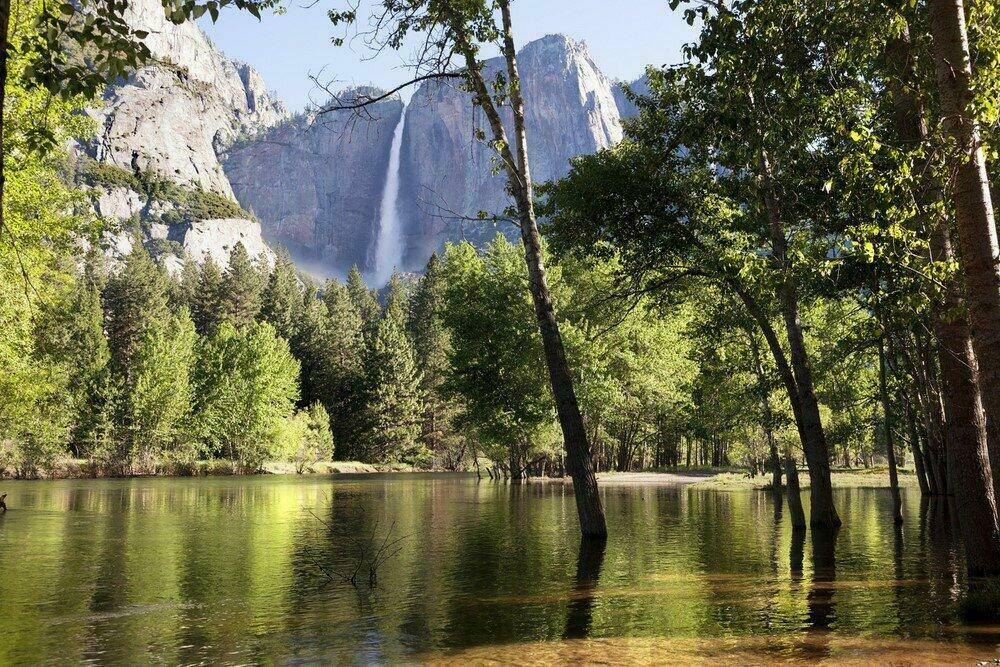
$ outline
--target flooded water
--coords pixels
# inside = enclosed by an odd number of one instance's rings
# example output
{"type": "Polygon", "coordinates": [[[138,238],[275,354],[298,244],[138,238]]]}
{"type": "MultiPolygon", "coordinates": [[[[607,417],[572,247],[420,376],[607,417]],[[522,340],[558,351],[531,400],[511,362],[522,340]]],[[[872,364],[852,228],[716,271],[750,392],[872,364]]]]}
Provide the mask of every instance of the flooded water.
{"type": "Polygon", "coordinates": [[[682,486],[616,485],[603,488],[611,536],[605,548],[580,548],[571,489],[555,482],[503,487],[466,476],[406,475],[344,478],[288,477],[1,482],[11,511],[0,518],[0,662],[204,663],[387,662],[668,662],[737,660],[746,664],[807,661],[924,663],[998,659],[999,626],[970,624],[962,613],[968,585],[947,506],[940,501],[921,509],[916,489],[904,489],[905,527],[898,533],[890,526],[888,491],[869,489],[836,490],[844,527],[837,533],[792,533],[782,507],[765,492],[709,492],[682,486]],[[369,585],[371,558],[384,544],[375,584],[369,585]],[[357,569],[357,587],[345,580],[357,569]]]}

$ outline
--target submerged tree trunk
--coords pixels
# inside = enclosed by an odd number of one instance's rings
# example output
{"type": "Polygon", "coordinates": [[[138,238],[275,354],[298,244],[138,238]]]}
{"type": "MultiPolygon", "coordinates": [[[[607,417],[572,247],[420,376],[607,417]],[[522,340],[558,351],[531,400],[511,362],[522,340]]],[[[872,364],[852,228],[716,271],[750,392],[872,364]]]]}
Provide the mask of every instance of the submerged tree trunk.
{"type": "MultiPolygon", "coordinates": [[[[990,462],[1000,474],[1000,251],[980,129],[972,108],[974,100],[971,64],[963,0],[928,0],[928,6],[943,126],[955,144],[950,164],[953,181],[952,197],[961,248],[960,262],[967,292],[973,344],[979,370],[979,385],[986,421],[990,462]]],[[[994,473],[994,496],[998,492],[994,473]]]]}
{"type": "Polygon", "coordinates": [[[883,424],[886,447],[887,460],[889,471],[891,497],[893,505],[893,523],[897,525],[904,523],[901,512],[901,499],[899,487],[891,419],[891,405],[887,386],[886,367],[887,363],[884,338],[884,334],[879,340],[879,389],[883,412],[883,424]]]}
{"type": "MultiPolygon", "coordinates": [[[[932,452],[930,471],[939,492],[953,491],[966,547],[968,568],[972,573],[1000,574],[1000,533],[981,386],[977,381],[977,363],[958,285],[952,279],[944,285],[943,304],[932,305],[932,320],[937,343],[944,404],[946,475],[936,452],[932,452]]],[[[944,114],[964,113],[968,97],[968,53],[964,27],[964,11],[961,0],[929,0],[936,55],[938,81],[944,114]],[[954,66],[965,68],[965,94],[961,92],[954,66]]],[[[889,55],[894,75],[890,80],[890,90],[894,97],[894,122],[902,141],[911,143],[925,141],[928,134],[924,110],[918,98],[911,92],[914,69],[908,33],[904,32],[892,45],[889,55]]],[[[982,216],[976,218],[970,179],[978,175],[977,160],[982,167],[982,152],[975,127],[965,127],[966,141],[959,138],[964,132],[959,121],[958,126],[949,128],[961,146],[972,147],[971,158],[959,169],[966,173],[956,180],[955,205],[958,221],[967,245],[971,228],[983,223],[982,216]]],[[[951,262],[954,257],[947,220],[941,215],[932,225],[931,254],[933,260],[951,262]]],[[[926,208],[939,204],[943,198],[941,181],[932,176],[918,199],[926,208]]],[[[997,242],[990,209],[986,236],[993,239],[978,251],[996,256],[997,242]]],[[[933,435],[930,430],[941,403],[927,398],[929,443],[933,435]]],[[[989,196],[984,171],[981,186],[986,187],[985,196],[989,196]]],[[[974,286],[966,279],[971,297],[974,286]]],[[[996,292],[1000,283],[994,282],[992,290],[996,292]]],[[[972,259],[974,268],[981,257],[972,259]]]]}
{"type": "Polygon", "coordinates": [[[793,457],[787,456],[785,460],[786,484],[790,517],[793,528],[804,528],[806,525],[805,517],[801,500],[801,495],[797,470],[796,463],[793,457]]]}
{"type": "Polygon", "coordinates": [[[810,496],[811,502],[810,525],[815,528],[840,526],[841,522],[833,502],[829,454],[813,384],[811,367],[806,349],[799,309],[797,289],[789,261],[784,218],[774,190],[772,168],[767,153],[761,149],[760,163],[765,213],[769,222],[772,245],[772,258],[778,281],[777,294],[789,344],[791,364],[800,402],[802,429],[804,436],[804,452],[810,477],[810,496]]]}
{"type": "Polygon", "coordinates": [[[904,403],[904,410],[907,421],[908,434],[911,448],[911,452],[914,462],[914,467],[922,497],[930,495],[930,488],[928,482],[921,445],[915,418],[911,399],[908,395],[904,395],[903,399],[904,403]]]}
{"type": "Polygon", "coordinates": [[[455,21],[457,49],[465,58],[468,79],[474,91],[477,105],[484,111],[499,149],[509,188],[515,199],[528,273],[529,285],[544,349],[550,382],[563,435],[567,469],[572,477],[580,526],[584,537],[604,538],[607,534],[605,516],[599,493],[586,431],[577,399],[547,281],[534,206],[534,195],[527,153],[527,145],[521,84],[516,60],[509,4],[508,0],[499,0],[503,25],[503,56],[506,61],[510,106],[513,113],[516,155],[512,151],[501,117],[482,74],[476,51],[465,32],[461,19],[455,21]]]}

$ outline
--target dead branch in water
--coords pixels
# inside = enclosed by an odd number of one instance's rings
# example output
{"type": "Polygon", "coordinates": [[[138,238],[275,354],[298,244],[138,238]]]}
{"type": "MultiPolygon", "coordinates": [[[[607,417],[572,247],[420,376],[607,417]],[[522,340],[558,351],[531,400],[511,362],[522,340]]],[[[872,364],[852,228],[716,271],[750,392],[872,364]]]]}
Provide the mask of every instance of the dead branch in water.
{"type": "MultiPolygon", "coordinates": [[[[340,572],[322,564],[318,558],[307,552],[306,556],[310,561],[328,581],[339,581],[350,584],[356,588],[359,588],[359,578],[366,572],[368,589],[376,588],[379,569],[401,551],[403,542],[409,535],[394,537],[396,521],[392,521],[388,530],[382,538],[378,540],[378,530],[380,521],[377,517],[370,533],[362,539],[349,538],[356,552],[353,569],[349,572],[340,572]]],[[[330,532],[334,531],[333,524],[319,517],[312,509],[306,508],[307,512],[330,532]]]]}

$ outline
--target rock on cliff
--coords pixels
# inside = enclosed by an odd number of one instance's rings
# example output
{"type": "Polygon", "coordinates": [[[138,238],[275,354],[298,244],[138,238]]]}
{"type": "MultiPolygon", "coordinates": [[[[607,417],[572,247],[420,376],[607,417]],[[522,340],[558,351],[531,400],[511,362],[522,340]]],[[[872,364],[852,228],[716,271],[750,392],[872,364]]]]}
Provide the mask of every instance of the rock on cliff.
{"type": "Polygon", "coordinates": [[[614,94],[621,118],[625,119],[637,115],[639,111],[635,103],[631,100],[626,92],[626,89],[639,96],[647,95],[649,91],[648,79],[644,76],[630,83],[620,82],[615,85],[614,90],[614,94]]]}
{"type": "MultiPolygon", "coordinates": [[[[260,238],[258,223],[236,204],[233,190],[219,162],[218,153],[235,140],[259,133],[289,116],[283,105],[270,97],[260,76],[250,66],[226,59],[194,23],[174,24],[167,19],[159,0],[131,0],[127,18],[130,24],[149,33],[145,40],[158,64],[143,67],[108,90],[102,107],[91,112],[100,126],[97,137],[83,144],[85,172],[83,182],[93,188],[95,208],[101,216],[120,221],[138,218],[145,228],[159,224],[178,226],[168,237],[183,240],[183,230],[194,229],[193,224],[219,216],[217,221],[230,227],[232,234],[260,238]]],[[[270,250],[260,243],[257,252],[270,256],[270,250]]],[[[147,234],[144,240],[150,243],[156,240],[147,234]]],[[[120,247],[121,243],[109,243],[109,248],[120,247]]]]}
{"type": "MultiPolygon", "coordinates": [[[[286,245],[298,263],[319,273],[342,274],[354,263],[367,271],[377,234],[381,200],[393,132],[402,112],[402,102],[397,98],[378,102],[359,117],[346,112],[301,114],[246,142],[237,142],[224,154],[224,168],[238,200],[261,219],[266,239],[286,245]]],[[[345,102],[360,93],[379,94],[376,89],[360,88],[340,94],[340,99],[345,102]]]]}

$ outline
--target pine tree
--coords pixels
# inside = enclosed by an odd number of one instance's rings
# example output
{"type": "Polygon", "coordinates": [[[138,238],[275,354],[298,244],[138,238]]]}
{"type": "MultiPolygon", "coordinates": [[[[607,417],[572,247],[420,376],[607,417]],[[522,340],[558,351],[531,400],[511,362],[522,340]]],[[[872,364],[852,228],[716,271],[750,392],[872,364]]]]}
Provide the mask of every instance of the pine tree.
{"type": "Polygon", "coordinates": [[[279,335],[287,340],[291,340],[303,305],[302,295],[294,264],[287,250],[283,246],[278,248],[275,264],[266,282],[261,299],[262,303],[259,315],[260,320],[270,323],[279,335]]]}
{"type": "Polygon", "coordinates": [[[193,297],[191,313],[198,334],[204,336],[212,334],[224,320],[223,299],[222,295],[223,287],[223,277],[218,266],[211,257],[207,257],[200,270],[197,289],[193,297]]]}
{"type": "Polygon", "coordinates": [[[351,267],[347,279],[347,289],[351,299],[361,316],[364,327],[369,327],[375,323],[381,314],[381,309],[374,294],[366,285],[356,265],[351,267]]]}
{"type": "Polygon", "coordinates": [[[261,308],[263,283],[261,275],[257,267],[250,257],[242,243],[238,242],[231,252],[229,263],[222,280],[221,304],[223,317],[239,329],[256,320],[261,308]]]}
{"type": "Polygon", "coordinates": [[[330,377],[334,369],[332,368],[335,351],[330,339],[326,305],[318,297],[315,285],[310,282],[303,297],[303,304],[294,335],[290,341],[292,351],[301,364],[301,402],[306,405],[319,401],[326,401],[331,394],[330,377]]]}
{"type": "Polygon", "coordinates": [[[193,259],[186,257],[179,277],[172,281],[169,297],[171,307],[174,312],[179,312],[182,308],[193,309],[199,283],[199,267],[193,259]]]}
{"type": "Polygon", "coordinates": [[[413,282],[398,272],[394,271],[385,289],[386,310],[395,310],[402,314],[404,320],[408,318],[414,286],[413,282]]]}
{"type": "Polygon", "coordinates": [[[185,309],[178,315],[171,315],[167,300],[168,280],[163,270],[156,265],[140,245],[126,259],[121,273],[110,278],[104,291],[104,300],[110,355],[109,367],[112,397],[110,412],[114,433],[112,447],[96,450],[111,471],[126,474],[148,470],[158,456],[183,440],[185,416],[190,406],[188,376],[195,337],[192,325],[185,309]]]}
{"type": "Polygon", "coordinates": [[[135,358],[145,338],[166,320],[169,315],[167,300],[167,280],[161,268],[156,265],[140,244],[125,259],[121,272],[109,279],[103,295],[111,370],[126,386],[131,385],[135,358]]]}
{"type": "Polygon", "coordinates": [[[36,329],[36,346],[39,357],[54,375],[66,377],[63,392],[68,415],[68,438],[71,451],[76,457],[90,457],[106,443],[110,435],[108,408],[110,390],[108,370],[109,352],[104,330],[104,313],[102,308],[101,291],[107,278],[103,255],[92,248],[85,257],[83,270],[77,277],[70,294],[47,307],[39,319],[36,329]]]}
{"type": "Polygon", "coordinates": [[[405,333],[405,322],[401,307],[394,307],[386,312],[372,327],[364,358],[364,389],[363,428],[357,439],[362,460],[380,463],[399,462],[421,465],[429,464],[427,451],[418,441],[422,408],[420,397],[420,375],[416,367],[412,346],[405,333]]]}
{"type": "Polygon", "coordinates": [[[330,417],[321,403],[315,402],[310,405],[307,410],[308,420],[308,429],[306,437],[306,443],[310,450],[315,452],[316,458],[333,458],[334,452],[334,443],[331,430],[330,417]]]}
{"type": "Polygon", "coordinates": [[[102,279],[93,274],[78,279],[72,309],[72,332],[62,350],[62,354],[70,366],[69,392],[72,403],[72,416],[70,436],[71,449],[77,457],[91,457],[104,449],[111,435],[111,427],[109,409],[111,390],[108,366],[110,355],[104,331],[104,314],[98,285],[102,279]]]}
{"type": "Polygon", "coordinates": [[[424,408],[420,440],[437,458],[453,468],[460,463],[459,436],[453,423],[458,409],[455,399],[442,390],[450,368],[448,354],[451,347],[449,332],[445,326],[442,315],[445,304],[445,286],[442,262],[435,252],[428,261],[425,272],[411,297],[407,327],[413,345],[417,367],[422,379],[420,387],[424,408]]]}
{"type": "Polygon", "coordinates": [[[352,440],[360,428],[358,417],[361,412],[363,398],[361,388],[363,355],[365,347],[362,329],[362,317],[351,299],[347,289],[341,282],[330,280],[324,287],[323,298],[327,314],[328,348],[331,353],[329,361],[328,393],[322,401],[332,419],[332,428],[338,453],[349,454],[352,440]]]}

